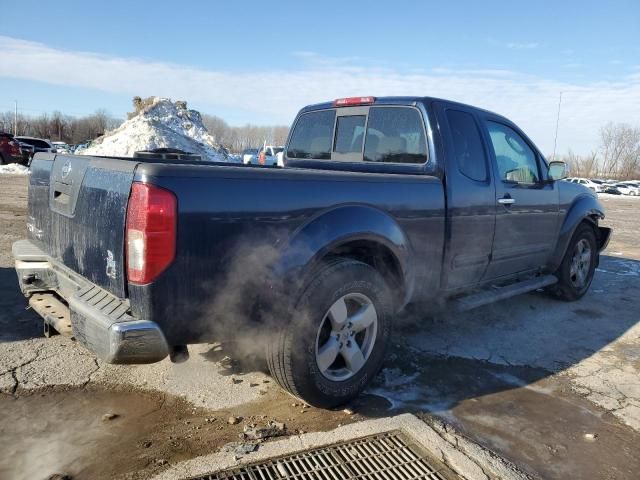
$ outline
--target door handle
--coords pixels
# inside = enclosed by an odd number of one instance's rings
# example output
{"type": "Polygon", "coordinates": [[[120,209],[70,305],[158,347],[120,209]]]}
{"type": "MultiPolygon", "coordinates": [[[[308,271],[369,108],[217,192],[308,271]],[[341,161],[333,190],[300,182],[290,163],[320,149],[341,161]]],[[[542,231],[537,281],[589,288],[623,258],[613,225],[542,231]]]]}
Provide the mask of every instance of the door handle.
{"type": "Polygon", "coordinates": [[[507,197],[503,198],[498,199],[498,203],[499,203],[503,205],[510,205],[515,203],[515,199],[507,197]]]}

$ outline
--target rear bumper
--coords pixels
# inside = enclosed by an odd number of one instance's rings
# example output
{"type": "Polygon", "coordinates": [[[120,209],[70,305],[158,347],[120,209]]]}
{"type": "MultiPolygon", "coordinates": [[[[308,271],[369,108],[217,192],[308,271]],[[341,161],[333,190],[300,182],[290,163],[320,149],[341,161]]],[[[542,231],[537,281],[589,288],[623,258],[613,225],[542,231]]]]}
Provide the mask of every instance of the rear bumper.
{"type": "MultiPolygon", "coordinates": [[[[161,360],[168,355],[169,349],[163,333],[159,326],[153,321],[134,319],[129,313],[129,303],[114,296],[51,258],[30,240],[20,240],[13,244],[12,250],[21,291],[28,297],[40,292],[54,292],[61,301],[62,307],[69,310],[63,314],[69,316],[74,337],[102,360],[109,363],[128,364],[153,363],[161,360]]],[[[51,321],[50,315],[42,315],[46,323],[51,321]]]]}

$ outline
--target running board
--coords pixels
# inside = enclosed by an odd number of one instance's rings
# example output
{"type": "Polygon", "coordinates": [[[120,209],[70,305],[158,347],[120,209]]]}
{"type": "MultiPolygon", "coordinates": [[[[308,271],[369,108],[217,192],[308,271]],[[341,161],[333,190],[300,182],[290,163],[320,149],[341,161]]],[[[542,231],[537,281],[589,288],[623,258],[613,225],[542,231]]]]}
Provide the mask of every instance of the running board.
{"type": "Polygon", "coordinates": [[[453,301],[453,306],[456,311],[466,311],[501,300],[536,290],[557,283],[558,279],[553,275],[545,275],[505,286],[479,292],[453,301]]]}

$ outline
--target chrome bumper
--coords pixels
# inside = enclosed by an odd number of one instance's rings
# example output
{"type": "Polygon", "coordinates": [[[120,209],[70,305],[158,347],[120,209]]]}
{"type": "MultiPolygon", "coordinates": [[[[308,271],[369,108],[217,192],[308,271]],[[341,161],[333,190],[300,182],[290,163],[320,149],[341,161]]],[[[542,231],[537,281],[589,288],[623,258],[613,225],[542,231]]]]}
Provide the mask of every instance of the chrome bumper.
{"type": "MultiPolygon", "coordinates": [[[[61,305],[69,311],[73,337],[107,363],[128,364],[154,363],[168,356],[169,349],[163,333],[159,326],[153,321],[135,319],[129,315],[129,302],[116,297],[51,258],[29,240],[21,240],[13,243],[12,250],[21,291],[28,297],[40,292],[54,292],[61,301],[61,305]]],[[[50,316],[42,315],[46,323],[50,321],[50,316]]]]}

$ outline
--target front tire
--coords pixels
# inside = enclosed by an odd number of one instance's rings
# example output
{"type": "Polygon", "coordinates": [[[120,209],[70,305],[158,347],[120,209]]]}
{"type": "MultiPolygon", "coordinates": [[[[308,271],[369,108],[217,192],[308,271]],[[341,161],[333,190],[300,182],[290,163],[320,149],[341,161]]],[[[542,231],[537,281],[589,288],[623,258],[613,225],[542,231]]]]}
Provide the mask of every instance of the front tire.
{"type": "Polygon", "coordinates": [[[384,279],[375,269],[364,263],[349,259],[336,259],[318,272],[298,301],[291,319],[274,337],[267,345],[267,361],[271,374],[282,388],[311,405],[322,408],[330,408],[347,402],[357,396],[374,377],[382,365],[391,333],[392,315],[392,296],[384,279]]]}
{"type": "Polygon", "coordinates": [[[590,287],[595,271],[598,256],[597,245],[594,229],[589,225],[583,223],[576,230],[570,242],[562,262],[556,273],[559,282],[551,288],[550,292],[557,298],[566,301],[575,301],[583,297],[590,287]]]}

